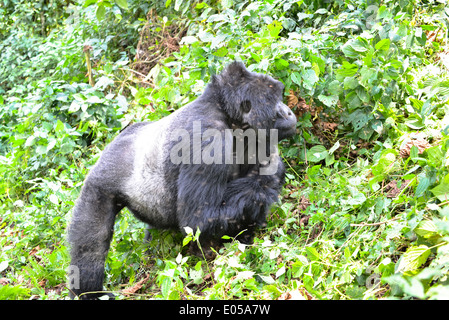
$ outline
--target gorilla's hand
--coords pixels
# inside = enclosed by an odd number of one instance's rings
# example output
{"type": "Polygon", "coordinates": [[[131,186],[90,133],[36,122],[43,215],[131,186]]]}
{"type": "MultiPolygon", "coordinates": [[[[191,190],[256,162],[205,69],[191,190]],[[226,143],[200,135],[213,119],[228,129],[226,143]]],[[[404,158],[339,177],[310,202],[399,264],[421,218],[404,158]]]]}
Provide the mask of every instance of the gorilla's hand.
{"type": "Polygon", "coordinates": [[[279,156],[270,163],[265,165],[261,164],[256,164],[252,166],[244,178],[247,178],[255,180],[254,183],[257,183],[261,188],[265,189],[270,188],[279,191],[284,183],[285,175],[285,167],[279,156]],[[264,169],[268,166],[277,166],[276,170],[275,170],[274,174],[264,174],[264,169]]]}

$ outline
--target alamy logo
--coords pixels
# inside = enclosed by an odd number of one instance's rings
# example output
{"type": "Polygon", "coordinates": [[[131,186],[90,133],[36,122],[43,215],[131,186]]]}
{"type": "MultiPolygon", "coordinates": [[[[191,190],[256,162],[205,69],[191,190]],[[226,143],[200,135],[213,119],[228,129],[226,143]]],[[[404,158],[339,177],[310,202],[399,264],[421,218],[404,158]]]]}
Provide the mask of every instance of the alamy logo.
{"type": "Polygon", "coordinates": [[[278,166],[277,148],[278,140],[278,133],[277,129],[271,129],[268,136],[266,129],[258,129],[257,131],[251,128],[247,129],[229,129],[221,130],[209,128],[203,131],[201,125],[201,121],[193,121],[193,133],[191,135],[188,130],[182,129],[174,130],[170,137],[170,141],[175,142],[170,151],[170,160],[174,164],[261,164],[259,175],[271,175],[276,173],[278,166]]]}
{"type": "Polygon", "coordinates": [[[74,265],[70,265],[68,268],[67,272],[68,274],[68,287],[71,289],[79,289],[80,287],[80,272],[78,267],[74,265]]]}

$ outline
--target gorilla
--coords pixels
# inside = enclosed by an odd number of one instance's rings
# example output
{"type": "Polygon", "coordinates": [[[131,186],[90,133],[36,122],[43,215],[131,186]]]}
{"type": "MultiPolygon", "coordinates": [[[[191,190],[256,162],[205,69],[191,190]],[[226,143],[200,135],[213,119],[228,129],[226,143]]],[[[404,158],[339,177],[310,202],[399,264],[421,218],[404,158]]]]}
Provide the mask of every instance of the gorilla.
{"type": "Polygon", "coordinates": [[[154,228],[179,230],[185,234],[185,227],[200,231],[200,244],[204,247],[221,241],[222,235],[235,236],[245,229],[243,241],[252,241],[252,235],[256,227],[266,225],[266,217],[271,204],[276,202],[284,181],[285,167],[278,153],[277,144],[279,140],[293,136],[296,132],[296,117],[282,101],[284,88],[282,83],[268,76],[248,71],[242,63],[235,61],[228,65],[221,74],[212,77],[203,94],[194,101],[159,121],[137,123],[126,128],[107,146],[87,177],[73,211],[68,231],[71,259],[69,279],[70,297],[79,296],[83,299],[94,299],[102,295],[105,261],[113,233],[115,217],[126,206],[136,217],[154,228]]]}

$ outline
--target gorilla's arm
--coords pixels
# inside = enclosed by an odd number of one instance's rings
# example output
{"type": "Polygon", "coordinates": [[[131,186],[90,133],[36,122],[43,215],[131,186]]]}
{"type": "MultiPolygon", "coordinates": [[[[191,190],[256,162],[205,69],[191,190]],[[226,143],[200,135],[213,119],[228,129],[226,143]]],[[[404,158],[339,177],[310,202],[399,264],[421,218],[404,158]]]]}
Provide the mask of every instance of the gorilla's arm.
{"type": "Polygon", "coordinates": [[[178,182],[178,217],[180,227],[190,226],[194,231],[199,226],[203,239],[218,238],[224,235],[234,236],[247,226],[263,224],[268,210],[271,204],[277,201],[278,195],[284,181],[284,175],[285,171],[283,163],[279,158],[277,171],[274,175],[264,176],[259,174],[259,165],[256,165],[244,176],[228,182],[228,173],[231,168],[227,165],[185,165],[181,167],[178,182]]]}

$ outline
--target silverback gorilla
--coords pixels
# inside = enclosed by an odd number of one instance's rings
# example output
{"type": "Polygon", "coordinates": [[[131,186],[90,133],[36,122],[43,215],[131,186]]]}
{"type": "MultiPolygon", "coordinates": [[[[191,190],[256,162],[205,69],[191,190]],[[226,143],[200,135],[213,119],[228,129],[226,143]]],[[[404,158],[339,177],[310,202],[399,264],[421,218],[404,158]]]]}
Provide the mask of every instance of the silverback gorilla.
{"type": "Polygon", "coordinates": [[[126,207],[138,218],[154,228],[177,229],[184,233],[185,226],[195,230],[200,229],[200,242],[203,247],[220,240],[223,235],[234,236],[246,229],[246,240],[252,241],[252,235],[256,227],[265,225],[266,216],[271,204],[277,201],[280,190],[284,182],[285,169],[277,149],[277,142],[296,133],[296,118],[289,108],[282,103],[284,85],[270,76],[249,72],[241,62],[232,62],[221,74],[212,77],[203,94],[196,100],[157,122],[137,123],[127,128],[109,144],[87,177],[73,211],[72,219],[68,231],[68,239],[71,250],[71,267],[75,277],[69,282],[71,298],[78,294],[83,299],[93,299],[98,297],[103,287],[105,261],[112,237],[115,218],[121,209],[126,207]]]}

